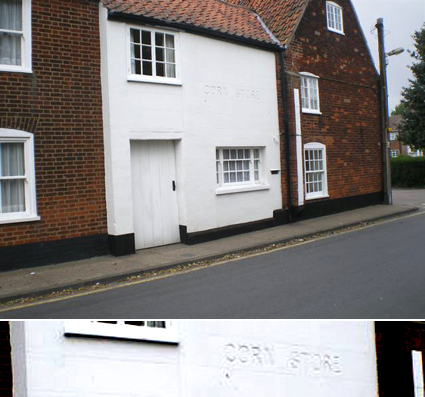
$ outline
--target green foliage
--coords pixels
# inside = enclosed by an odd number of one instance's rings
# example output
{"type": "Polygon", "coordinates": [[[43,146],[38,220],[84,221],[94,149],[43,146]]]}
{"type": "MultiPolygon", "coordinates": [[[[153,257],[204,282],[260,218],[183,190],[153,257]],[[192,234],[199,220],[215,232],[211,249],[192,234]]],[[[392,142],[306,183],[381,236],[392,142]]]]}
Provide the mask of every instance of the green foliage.
{"type": "Polygon", "coordinates": [[[416,51],[408,51],[415,60],[413,64],[410,68],[414,76],[413,80],[409,80],[411,86],[403,89],[400,113],[403,118],[399,125],[400,135],[400,140],[416,149],[425,149],[425,24],[422,29],[414,33],[415,45],[416,51]]]}
{"type": "Polygon", "coordinates": [[[390,116],[401,115],[404,109],[404,105],[403,103],[399,103],[392,111],[390,116]]]}
{"type": "Polygon", "coordinates": [[[391,173],[392,185],[395,187],[416,187],[421,188],[425,187],[425,157],[420,157],[414,158],[407,156],[400,156],[391,159],[391,173]]]}

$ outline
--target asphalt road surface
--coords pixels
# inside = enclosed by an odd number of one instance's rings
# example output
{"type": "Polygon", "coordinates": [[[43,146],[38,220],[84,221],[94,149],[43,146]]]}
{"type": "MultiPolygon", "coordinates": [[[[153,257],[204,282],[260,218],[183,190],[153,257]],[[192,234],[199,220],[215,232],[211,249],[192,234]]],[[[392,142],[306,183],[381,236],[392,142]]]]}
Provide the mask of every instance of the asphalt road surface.
{"type": "Polygon", "coordinates": [[[208,268],[145,283],[122,287],[84,296],[0,313],[0,318],[14,319],[59,318],[94,318],[98,319],[133,318],[167,319],[178,318],[298,318],[307,319],[311,318],[412,319],[425,319],[425,212],[417,215],[289,248],[243,259],[208,268]]]}

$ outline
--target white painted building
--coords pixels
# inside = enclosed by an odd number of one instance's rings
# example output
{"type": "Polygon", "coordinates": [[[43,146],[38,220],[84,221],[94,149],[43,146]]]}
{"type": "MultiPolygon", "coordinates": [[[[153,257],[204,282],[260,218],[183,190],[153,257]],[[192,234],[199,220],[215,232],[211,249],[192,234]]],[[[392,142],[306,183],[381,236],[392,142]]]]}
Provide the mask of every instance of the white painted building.
{"type": "Polygon", "coordinates": [[[108,232],[115,240],[116,253],[130,253],[126,247],[133,241],[138,249],[190,240],[191,236],[233,225],[239,225],[273,218],[273,212],[282,208],[280,169],[280,146],[275,58],[277,42],[266,48],[245,45],[232,41],[229,33],[226,40],[188,32],[183,29],[166,27],[143,23],[135,17],[130,21],[111,18],[112,12],[101,5],[100,11],[106,176],[108,218],[108,232]]]}
{"type": "Polygon", "coordinates": [[[158,323],[147,326],[147,322],[115,324],[85,321],[40,321],[10,322],[15,397],[97,396],[144,397],[164,396],[205,397],[256,397],[260,396],[323,397],[375,397],[377,392],[374,326],[372,322],[283,321],[181,321],[158,323]]]}

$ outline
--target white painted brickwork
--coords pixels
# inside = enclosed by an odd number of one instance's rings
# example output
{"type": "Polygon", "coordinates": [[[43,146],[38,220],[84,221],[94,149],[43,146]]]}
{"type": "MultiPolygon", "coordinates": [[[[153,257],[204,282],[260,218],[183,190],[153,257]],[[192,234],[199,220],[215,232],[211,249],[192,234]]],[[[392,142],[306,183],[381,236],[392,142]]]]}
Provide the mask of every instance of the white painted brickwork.
{"type": "MultiPolygon", "coordinates": [[[[171,345],[131,341],[69,337],[64,336],[65,323],[61,321],[32,321],[23,323],[25,339],[25,364],[18,367],[20,379],[26,379],[26,391],[16,396],[39,397],[61,396],[72,397],[95,397],[99,396],[130,397],[178,396],[183,397],[256,397],[260,396],[323,397],[376,397],[375,352],[373,323],[367,322],[358,322],[202,321],[177,321],[179,345],[171,345]]],[[[12,336],[22,329],[22,324],[12,323],[12,336]]],[[[12,343],[17,343],[17,339],[12,339],[12,343]]]]}
{"type": "Polygon", "coordinates": [[[281,192],[280,175],[271,175],[270,169],[280,169],[279,152],[279,135],[275,59],[275,53],[177,31],[180,53],[181,85],[174,85],[127,81],[127,25],[123,22],[106,21],[106,11],[101,8],[100,20],[102,47],[102,84],[103,90],[109,235],[134,233],[133,222],[132,182],[130,152],[130,140],[175,140],[179,224],[186,226],[189,233],[273,217],[273,211],[281,208],[281,192]],[[264,183],[270,186],[266,190],[220,195],[216,195],[216,147],[262,147],[265,154],[262,163],[264,183]]]}

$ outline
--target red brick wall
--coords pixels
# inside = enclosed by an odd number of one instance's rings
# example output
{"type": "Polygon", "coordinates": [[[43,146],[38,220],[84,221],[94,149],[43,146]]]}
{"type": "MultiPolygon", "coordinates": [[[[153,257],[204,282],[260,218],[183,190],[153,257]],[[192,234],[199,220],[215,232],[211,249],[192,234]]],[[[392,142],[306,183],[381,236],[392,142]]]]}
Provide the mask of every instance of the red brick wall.
{"type": "Polygon", "coordinates": [[[4,225],[0,225],[0,246],[16,245],[26,243],[48,241],[106,233],[106,216],[100,69],[100,54],[98,16],[98,2],[94,0],[32,0],[32,74],[0,72],[0,128],[14,128],[34,132],[35,150],[35,161],[38,213],[42,221],[4,225]]]}
{"type": "Polygon", "coordinates": [[[0,322],[0,397],[11,397],[13,393],[12,392],[12,379],[11,356],[10,338],[9,323],[7,322],[0,322]]]}
{"type": "MultiPolygon", "coordinates": [[[[345,36],[328,31],[325,10],[325,0],[318,0],[310,2],[286,53],[286,70],[290,72],[309,72],[319,76],[319,90],[321,115],[301,114],[301,123],[303,143],[318,142],[326,144],[329,199],[336,199],[373,193],[382,191],[382,160],[378,77],[370,56],[357,18],[349,0],[335,0],[343,8],[344,28],[345,36]]],[[[293,88],[299,88],[299,78],[294,74],[288,73],[288,83],[289,115],[291,133],[295,135],[295,126],[293,100],[293,88]]],[[[292,156],[292,168],[293,204],[297,204],[297,180],[295,156],[292,156]]],[[[292,136],[291,153],[295,154],[295,140],[292,136]]]]}

